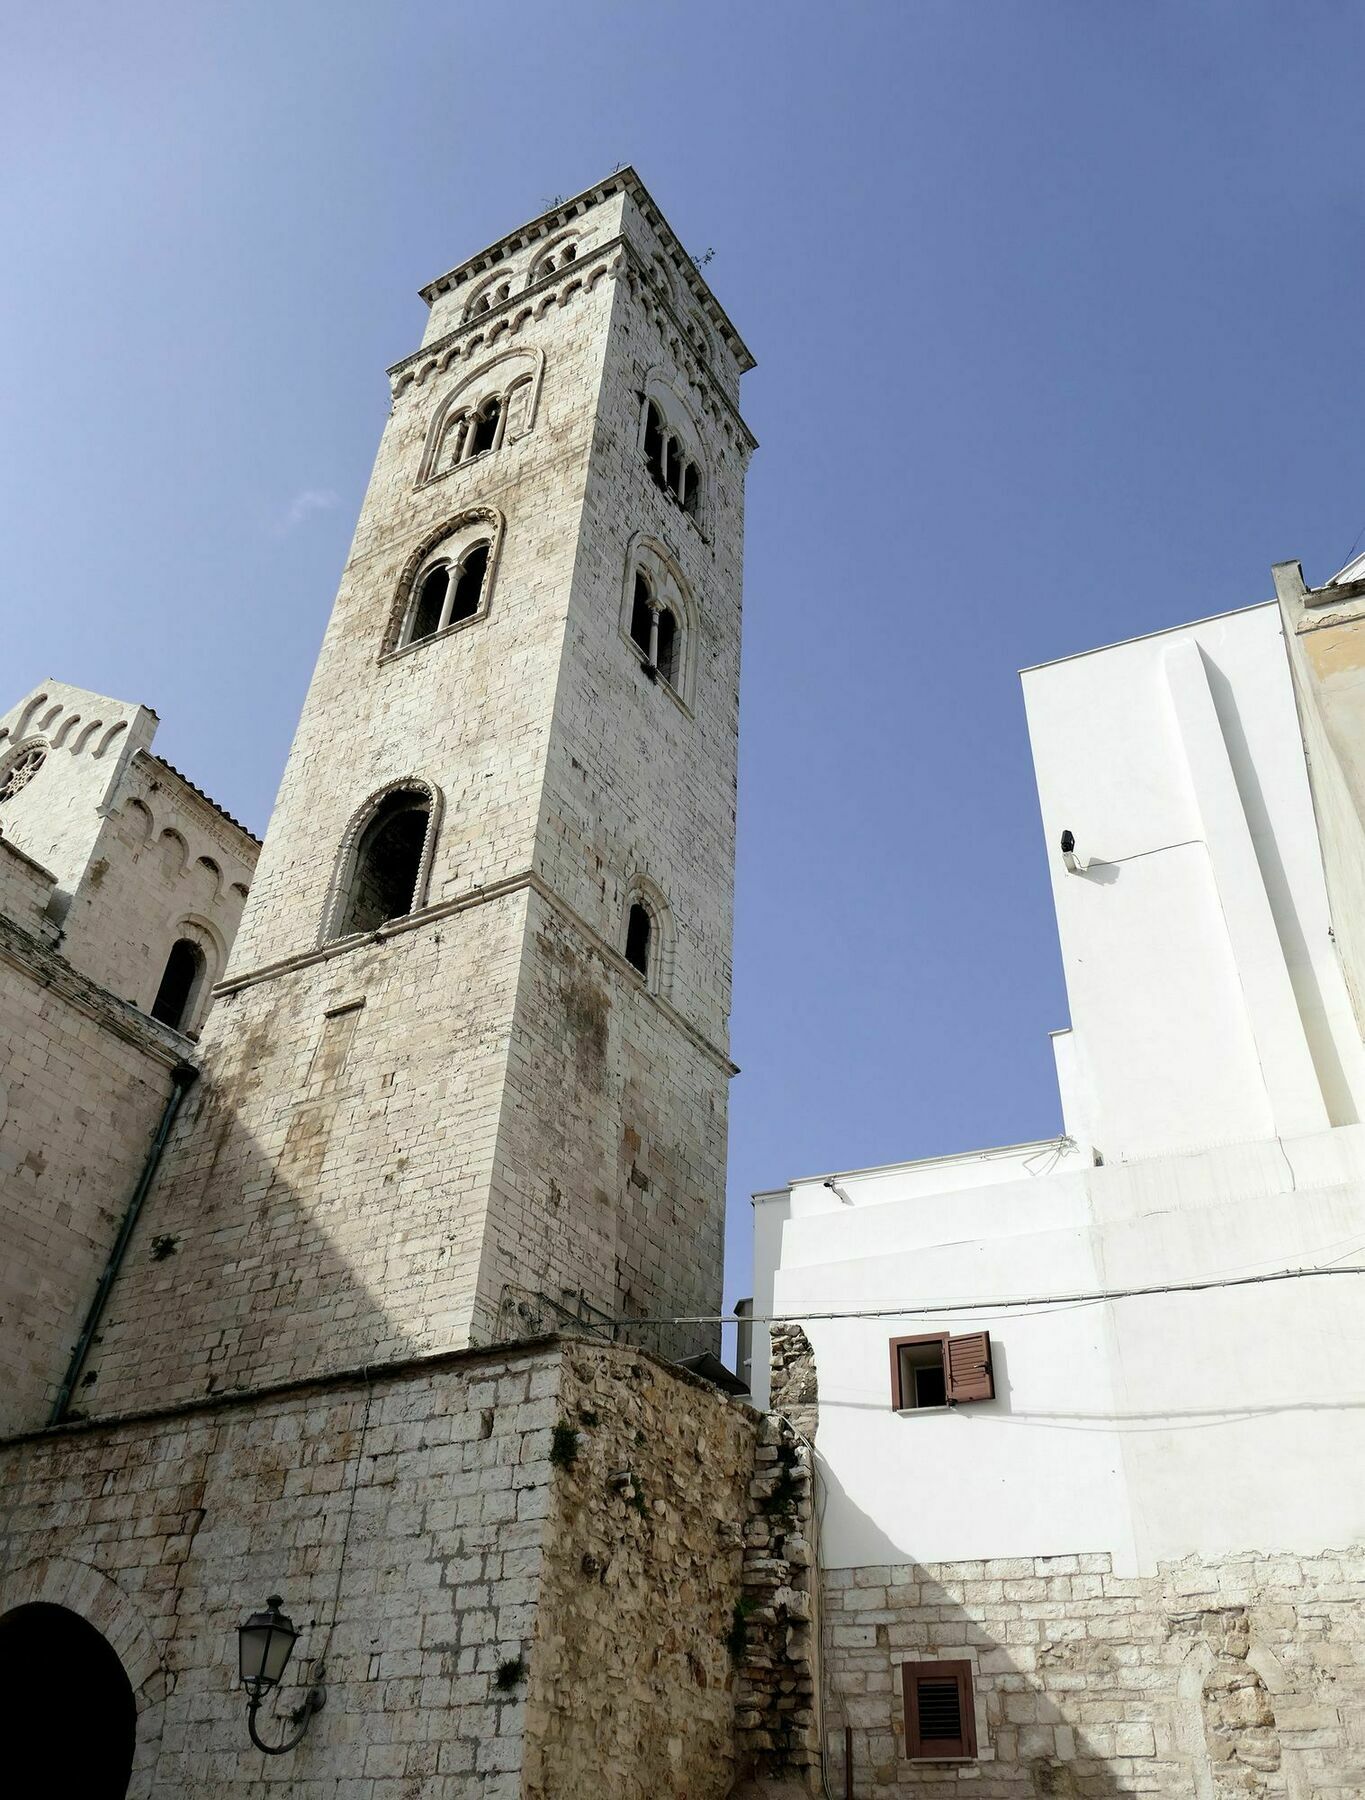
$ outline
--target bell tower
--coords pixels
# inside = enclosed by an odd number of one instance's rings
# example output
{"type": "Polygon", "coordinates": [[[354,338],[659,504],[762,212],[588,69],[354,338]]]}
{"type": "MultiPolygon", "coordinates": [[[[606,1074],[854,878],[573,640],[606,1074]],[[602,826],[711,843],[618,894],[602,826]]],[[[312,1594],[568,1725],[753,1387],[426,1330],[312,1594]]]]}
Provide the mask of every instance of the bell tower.
{"type": "MultiPolygon", "coordinates": [[[[739,379],[753,359],[633,171],[625,168],[431,283],[424,344],[391,371],[393,403],[228,969],[202,1040],[203,1077],[182,1113],[107,1310],[81,1402],[93,1414],[466,1346],[550,1326],[566,1312],[620,1319],[714,1311],[721,1299],[744,474],[754,441],[738,413],[739,379]]],[[[696,1331],[644,1339],[674,1355],[702,1347],[696,1331]]]]}

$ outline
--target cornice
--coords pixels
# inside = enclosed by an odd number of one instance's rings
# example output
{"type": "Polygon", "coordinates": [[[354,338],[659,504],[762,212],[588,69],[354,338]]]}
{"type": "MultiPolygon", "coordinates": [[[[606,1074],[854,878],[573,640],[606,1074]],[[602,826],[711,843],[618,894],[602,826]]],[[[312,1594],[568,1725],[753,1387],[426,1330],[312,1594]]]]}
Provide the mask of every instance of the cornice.
{"type": "Polygon", "coordinates": [[[430,306],[439,294],[458,287],[496,267],[506,257],[546,237],[620,191],[630,193],[667,250],[678,273],[682,275],[702,311],[732,349],[742,373],[756,366],[752,355],[690,255],[684,249],[635,169],[627,164],[603,180],[549,210],[419,289],[420,297],[430,306]]]}
{"type": "Polygon", "coordinates": [[[191,1059],[187,1039],[155,1021],[75,969],[60,954],[0,914],[0,959],[51,991],[94,1022],[168,1069],[191,1059]]]}
{"type": "Polygon", "coordinates": [[[677,364],[685,376],[710,402],[712,408],[738,436],[750,455],[758,443],[735,403],[695,347],[670,300],[661,294],[640,251],[624,235],[617,235],[569,266],[512,295],[395,363],[387,371],[395,401],[406,389],[423,385],[478,348],[492,348],[517,336],[525,325],[537,319],[554,304],[563,305],[576,291],[589,289],[603,278],[633,280],[666,336],[675,338],[677,364]]]}
{"type": "Polygon", "coordinates": [[[656,1007],[710,1059],[732,1076],[739,1070],[726,1054],[666,999],[647,990],[626,958],[548,884],[535,870],[528,869],[503,879],[470,889],[464,893],[386,923],[373,932],[354,935],[229,976],[212,989],[214,999],[225,998],[279,976],[319,965],[427,926],[470,909],[530,889],[540,896],[577,930],[614,969],[627,976],[640,997],[656,1007]]]}
{"type": "Polygon", "coordinates": [[[219,843],[253,865],[261,846],[261,840],[179,770],[153,751],[139,746],[131,759],[134,764],[144,761],[155,766],[162,776],[169,775],[175,779],[196,811],[207,816],[207,827],[219,843]],[[225,822],[240,838],[230,839],[222,828],[225,822]],[[254,848],[250,851],[242,851],[241,838],[254,848]]]}

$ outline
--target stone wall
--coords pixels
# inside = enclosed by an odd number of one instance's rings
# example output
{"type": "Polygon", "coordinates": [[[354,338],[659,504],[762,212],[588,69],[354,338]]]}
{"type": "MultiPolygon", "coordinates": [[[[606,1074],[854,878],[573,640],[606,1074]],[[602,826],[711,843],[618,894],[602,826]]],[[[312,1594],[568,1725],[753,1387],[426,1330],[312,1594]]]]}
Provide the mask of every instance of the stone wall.
{"type": "Polygon", "coordinates": [[[221,1402],[212,1401],[107,1426],[82,1425],[0,1445],[0,1614],[36,1598],[69,1607],[96,1625],[118,1649],[139,1699],[138,1760],[130,1800],[259,1800],[285,1783],[316,1800],[581,1800],[582,1795],[724,1800],[734,1779],[732,1626],[739,1594],[741,1544],[758,1422],[750,1409],[636,1351],[544,1341],[221,1402]],[[263,1730],[279,1738],[317,1663],[325,1667],[326,1703],[297,1749],[275,1762],[250,1747],[235,1663],[235,1627],[273,1591],[302,1632],[288,1679],[263,1730]]]}
{"type": "Polygon", "coordinates": [[[561,1433],[572,1434],[572,1456],[559,1471],[549,1522],[528,1695],[525,1800],[638,1800],[725,1800],[735,1776],[732,1635],[740,1593],[741,1546],[758,1425],[758,1415],[715,1390],[632,1352],[575,1346],[566,1351],[560,1394],[561,1433]]]}
{"type": "Polygon", "coordinates": [[[6,1378],[0,1390],[0,1434],[43,1423],[56,1395],[171,1088],[170,1073],[183,1047],[174,1036],[87,981],[47,944],[0,915],[0,1270],[0,1334],[6,1378]]]}
{"type": "Polygon", "coordinates": [[[1114,1576],[1106,1554],[825,1570],[826,1739],[831,1751],[831,1788],[841,1792],[843,1727],[853,1727],[854,1787],[858,1800],[903,1800],[961,1790],[977,1800],[1021,1800],[1036,1795],[1076,1796],[1081,1800],[1146,1793],[1172,1800],[1226,1800],[1247,1795],[1286,1796],[1291,1800],[1345,1800],[1365,1789],[1365,1550],[1310,1556],[1250,1554],[1215,1562],[1183,1561],[1142,1580],[1114,1576]],[[970,1763],[906,1761],[899,1665],[906,1660],[965,1659],[973,1664],[979,1757],[970,1763]]]}

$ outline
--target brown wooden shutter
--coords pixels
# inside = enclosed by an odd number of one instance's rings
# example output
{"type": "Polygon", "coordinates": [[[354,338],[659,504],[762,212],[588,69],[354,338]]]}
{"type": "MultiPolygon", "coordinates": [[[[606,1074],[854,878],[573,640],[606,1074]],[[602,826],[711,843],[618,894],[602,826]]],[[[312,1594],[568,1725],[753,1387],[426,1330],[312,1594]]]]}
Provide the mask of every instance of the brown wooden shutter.
{"type": "Polygon", "coordinates": [[[986,1400],[994,1398],[994,1390],[989,1332],[982,1332],[950,1337],[945,1348],[945,1366],[947,1398],[951,1403],[986,1400]]]}
{"type": "Polygon", "coordinates": [[[969,1758],[977,1755],[971,1664],[965,1660],[906,1662],[902,1668],[907,1758],[969,1758]]]}

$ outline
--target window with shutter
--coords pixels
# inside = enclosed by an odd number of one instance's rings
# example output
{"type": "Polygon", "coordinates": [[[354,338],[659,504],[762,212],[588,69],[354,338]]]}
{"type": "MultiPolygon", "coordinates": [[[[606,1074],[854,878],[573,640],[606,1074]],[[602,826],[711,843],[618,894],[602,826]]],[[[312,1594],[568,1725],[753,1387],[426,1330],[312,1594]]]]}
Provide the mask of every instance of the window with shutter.
{"type": "Polygon", "coordinates": [[[897,1411],[918,1410],[994,1398],[994,1391],[989,1332],[955,1335],[932,1333],[893,1339],[890,1343],[892,1404],[897,1411]]]}
{"type": "Polygon", "coordinates": [[[974,1758],[977,1754],[971,1663],[965,1660],[904,1662],[902,1672],[907,1757],[925,1759],[974,1758]]]}

